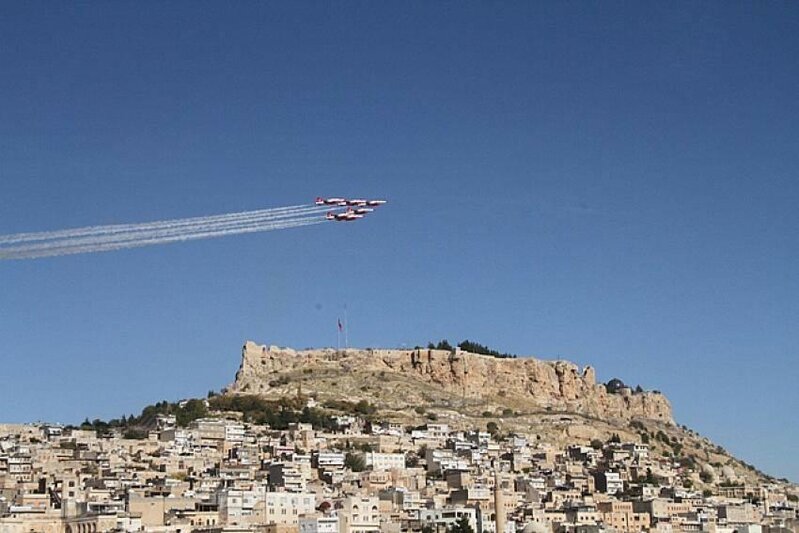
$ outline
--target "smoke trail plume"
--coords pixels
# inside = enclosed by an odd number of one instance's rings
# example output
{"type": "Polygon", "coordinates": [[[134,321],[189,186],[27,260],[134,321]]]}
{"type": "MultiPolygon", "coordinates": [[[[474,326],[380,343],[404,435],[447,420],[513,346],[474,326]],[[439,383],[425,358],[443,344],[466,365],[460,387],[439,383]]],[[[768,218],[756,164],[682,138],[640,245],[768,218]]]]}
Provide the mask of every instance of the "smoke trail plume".
{"type": "Polygon", "coordinates": [[[119,224],[87,227],[63,230],[28,233],[22,233],[0,236],[0,245],[22,242],[40,241],[63,238],[140,231],[151,229],[159,229],[188,226],[209,222],[226,221],[263,217],[267,218],[284,216],[301,212],[312,213],[316,212],[320,213],[330,208],[326,206],[313,206],[299,205],[287,207],[250,211],[220,215],[186,218],[134,224],[119,224]]]}
{"type": "Polygon", "coordinates": [[[326,206],[292,206],[283,208],[269,209],[203,217],[197,217],[136,224],[124,224],[79,228],[46,232],[28,233],[0,236],[0,259],[27,259],[85,253],[91,253],[247,233],[278,230],[317,224],[326,221],[320,214],[330,209],[326,206]]]}

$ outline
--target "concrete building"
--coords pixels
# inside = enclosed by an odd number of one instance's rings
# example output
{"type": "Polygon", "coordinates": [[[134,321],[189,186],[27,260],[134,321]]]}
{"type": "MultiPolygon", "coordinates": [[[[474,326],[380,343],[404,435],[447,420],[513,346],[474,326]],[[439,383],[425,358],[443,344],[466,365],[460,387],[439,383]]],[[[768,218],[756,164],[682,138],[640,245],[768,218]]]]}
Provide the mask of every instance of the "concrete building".
{"type": "Polygon", "coordinates": [[[615,472],[599,472],[594,475],[594,482],[597,491],[612,495],[623,491],[624,485],[619,473],[615,472]]]}
{"type": "Polygon", "coordinates": [[[476,533],[480,533],[481,530],[478,524],[477,509],[459,506],[437,509],[424,509],[419,512],[419,521],[423,524],[432,524],[437,531],[445,531],[465,516],[468,520],[471,527],[476,533]]]}
{"type": "Polygon", "coordinates": [[[366,466],[375,470],[405,469],[406,454],[398,453],[389,453],[367,452],[365,455],[366,466]]]}
{"type": "Polygon", "coordinates": [[[634,511],[632,502],[609,501],[597,503],[597,508],[601,514],[601,521],[606,525],[618,531],[629,533],[639,532],[643,530],[648,530],[650,526],[650,515],[647,513],[639,513],[634,511]]]}
{"type": "Polygon", "coordinates": [[[264,522],[268,524],[271,523],[298,525],[300,516],[314,513],[316,505],[316,495],[312,493],[280,492],[266,492],[263,497],[264,501],[264,522]]]}
{"type": "Polygon", "coordinates": [[[298,521],[299,533],[339,533],[339,520],[338,516],[334,514],[330,515],[317,515],[310,515],[300,516],[298,521]]]}
{"type": "Polygon", "coordinates": [[[340,533],[378,533],[380,530],[380,512],[379,501],[377,497],[354,496],[349,496],[342,500],[337,509],[337,513],[339,517],[340,533]]]}

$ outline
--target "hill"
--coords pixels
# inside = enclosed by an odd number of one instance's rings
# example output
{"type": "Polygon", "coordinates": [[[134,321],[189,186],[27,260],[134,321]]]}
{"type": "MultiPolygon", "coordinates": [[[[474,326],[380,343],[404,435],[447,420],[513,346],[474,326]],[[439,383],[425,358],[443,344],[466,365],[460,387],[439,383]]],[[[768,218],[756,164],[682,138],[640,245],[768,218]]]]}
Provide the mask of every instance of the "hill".
{"type": "Polygon", "coordinates": [[[668,398],[656,391],[635,391],[619,383],[597,384],[594,369],[565,361],[546,361],[533,358],[501,358],[455,350],[420,349],[404,350],[370,349],[316,349],[304,350],[260,345],[248,340],[242,348],[241,363],[233,382],[226,390],[227,395],[254,395],[274,399],[311,396],[321,405],[335,410],[343,404],[368,406],[371,417],[413,425],[434,421],[443,422],[454,428],[488,427],[499,432],[518,433],[555,445],[585,444],[617,438],[649,443],[654,453],[670,457],[694,471],[697,486],[715,483],[755,483],[773,479],[744,462],[732,457],[722,448],[694,431],[675,423],[668,398]]]}

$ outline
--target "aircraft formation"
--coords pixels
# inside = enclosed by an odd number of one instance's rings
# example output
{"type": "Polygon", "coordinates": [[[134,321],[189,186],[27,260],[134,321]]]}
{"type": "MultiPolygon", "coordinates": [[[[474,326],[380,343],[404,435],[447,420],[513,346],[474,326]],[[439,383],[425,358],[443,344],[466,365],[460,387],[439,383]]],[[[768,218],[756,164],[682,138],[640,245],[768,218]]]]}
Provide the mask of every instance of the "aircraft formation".
{"type": "Polygon", "coordinates": [[[327,220],[343,222],[350,221],[355,221],[364,218],[365,215],[374,211],[374,208],[385,204],[386,200],[347,199],[345,198],[327,198],[317,197],[315,201],[316,206],[323,206],[348,207],[344,212],[335,213],[332,211],[328,211],[325,216],[327,220]]]}
{"type": "Polygon", "coordinates": [[[30,259],[86,253],[92,253],[250,233],[280,230],[320,224],[329,221],[356,221],[387,201],[337,198],[317,198],[313,205],[298,205],[224,214],[138,223],[116,224],[57,230],[0,235],[0,260],[19,259],[30,259]],[[340,211],[343,206],[346,210],[340,211]]]}

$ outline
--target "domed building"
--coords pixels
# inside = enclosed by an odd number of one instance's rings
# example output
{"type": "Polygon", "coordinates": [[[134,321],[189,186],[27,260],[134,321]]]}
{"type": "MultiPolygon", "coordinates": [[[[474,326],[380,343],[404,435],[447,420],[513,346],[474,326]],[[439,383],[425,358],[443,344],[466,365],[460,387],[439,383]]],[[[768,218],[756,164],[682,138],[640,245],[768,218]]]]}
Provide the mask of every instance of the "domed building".
{"type": "Polygon", "coordinates": [[[606,383],[606,388],[607,392],[613,394],[619,393],[623,389],[628,388],[623,381],[617,378],[615,378],[606,383]]]}

